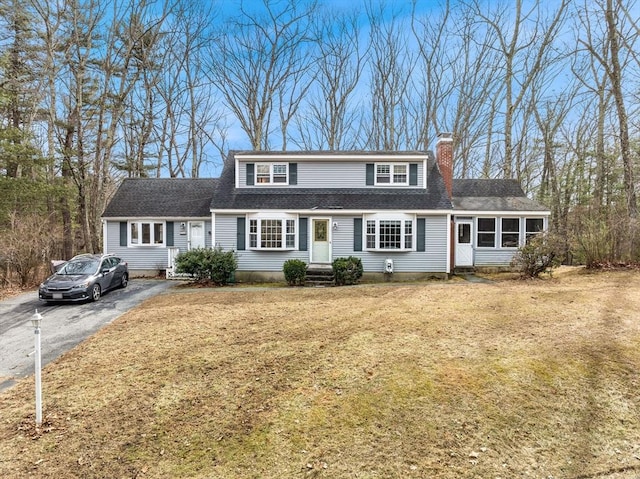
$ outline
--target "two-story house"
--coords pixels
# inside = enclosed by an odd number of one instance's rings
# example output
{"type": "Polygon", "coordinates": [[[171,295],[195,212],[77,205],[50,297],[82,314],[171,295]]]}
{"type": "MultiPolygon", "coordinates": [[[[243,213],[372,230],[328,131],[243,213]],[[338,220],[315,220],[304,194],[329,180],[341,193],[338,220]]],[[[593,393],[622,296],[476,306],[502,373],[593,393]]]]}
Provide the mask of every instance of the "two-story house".
{"type": "Polygon", "coordinates": [[[133,275],[167,270],[171,276],[173,259],[178,252],[197,247],[217,247],[238,252],[238,279],[281,279],[284,261],[297,258],[313,266],[329,265],[337,257],[356,256],[361,258],[366,277],[392,274],[394,278],[444,277],[461,267],[508,267],[516,250],[531,235],[545,230],[550,212],[545,207],[527,198],[516,180],[453,180],[452,136],[444,134],[438,139],[435,158],[430,151],[388,152],[281,152],[235,151],[227,156],[219,179],[128,179],[124,181],[103,214],[105,252],[117,254],[127,260],[133,275]]]}

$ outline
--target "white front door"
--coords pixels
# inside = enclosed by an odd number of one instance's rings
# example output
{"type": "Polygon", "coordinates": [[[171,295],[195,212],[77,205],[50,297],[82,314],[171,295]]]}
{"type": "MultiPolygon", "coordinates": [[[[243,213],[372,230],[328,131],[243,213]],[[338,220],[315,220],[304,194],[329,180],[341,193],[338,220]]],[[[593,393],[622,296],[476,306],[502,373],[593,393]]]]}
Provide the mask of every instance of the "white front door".
{"type": "Polygon", "coordinates": [[[472,220],[456,220],[455,261],[455,267],[464,267],[473,266],[472,228],[473,224],[472,220]]]}
{"type": "Polygon", "coordinates": [[[189,249],[204,248],[205,246],[205,232],[204,221],[190,221],[189,224],[189,234],[188,239],[189,249]]]}
{"type": "Polygon", "coordinates": [[[324,219],[312,218],[312,226],[311,259],[311,263],[331,263],[330,219],[324,219]]]}

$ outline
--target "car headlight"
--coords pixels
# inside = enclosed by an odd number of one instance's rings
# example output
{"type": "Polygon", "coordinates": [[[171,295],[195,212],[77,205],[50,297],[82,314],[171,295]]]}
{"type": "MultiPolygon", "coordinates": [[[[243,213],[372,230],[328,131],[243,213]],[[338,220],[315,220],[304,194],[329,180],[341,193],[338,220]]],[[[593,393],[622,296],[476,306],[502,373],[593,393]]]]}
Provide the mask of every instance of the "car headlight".
{"type": "Polygon", "coordinates": [[[86,289],[89,287],[90,283],[89,281],[85,281],[85,282],[78,284],[72,286],[72,289],[86,289]]]}

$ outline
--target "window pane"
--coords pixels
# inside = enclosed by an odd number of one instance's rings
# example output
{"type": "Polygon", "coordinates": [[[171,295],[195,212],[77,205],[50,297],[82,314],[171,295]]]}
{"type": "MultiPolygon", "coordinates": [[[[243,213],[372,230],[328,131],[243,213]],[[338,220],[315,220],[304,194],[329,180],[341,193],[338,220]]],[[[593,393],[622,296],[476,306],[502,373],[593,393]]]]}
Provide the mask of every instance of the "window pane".
{"type": "Polygon", "coordinates": [[[458,226],[458,244],[471,244],[471,225],[467,223],[459,223],[458,226]]]}
{"type": "Polygon", "coordinates": [[[138,244],[139,242],[139,230],[138,223],[132,223],[130,224],[131,242],[133,244],[138,244]]]}
{"type": "Polygon", "coordinates": [[[273,165],[273,182],[276,183],[286,183],[287,181],[287,166],[285,165],[273,165]]]}
{"type": "Polygon", "coordinates": [[[520,222],[518,218],[503,218],[502,221],[502,232],[516,233],[520,231],[519,228],[520,222]]]}
{"type": "Polygon", "coordinates": [[[142,236],[141,243],[144,244],[151,244],[151,225],[148,223],[142,223],[141,226],[141,230],[142,236]]]}
{"type": "Polygon", "coordinates": [[[261,248],[282,248],[282,224],[281,220],[261,220],[261,248]]]}
{"type": "Polygon", "coordinates": [[[405,165],[395,165],[394,170],[393,183],[397,183],[402,184],[407,183],[407,166],[405,165]]]}
{"type": "Polygon", "coordinates": [[[369,249],[376,249],[376,234],[375,221],[369,219],[366,224],[367,225],[366,238],[366,247],[369,249]]]}
{"type": "Polygon", "coordinates": [[[495,218],[479,218],[478,221],[478,231],[495,232],[495,218]]]}
{"type": "Polygon", "coordinates": [[[380,249],[401,249],[401,221],[380,220],[379,225],[379,245],[380,249]]]}
{"type": "Polygon", "coordinates": [[[412,221],[405,221],[404,242],[404,248],[407,249],[412,249],[413,245],[412,226],[412,221]]]}
{"type": "Polygon", "coordinates": [[[258,228],[257,224],[257,220],[253,219],[249,221],[249,245],[252,249],[257,247],[258,228]]]}
{"type": "Polygon", "coordinates": [[[259,183],[270,183],[270,165],[259,164],[257,165],[256,166],[256,182],[259,183]]]}
{"type": "Polygon", "coordinates": [[[286,220],[286,247],[289,248],[294,248],[295,246],[295,221],[293,220],[286,220]]]}
{"type": "Polygon", "coordinates": [[[543,231],[543,219],[541,218],[527,218],[526,221],[526,232],[529,233],[535,233],[543,231]]]}
{"type": "Polygon", "coordinates": [[[162,244],[164,243],[163,230],[163,223],[154,223],[154,244],[162,244]]]}
{"type": "Polygon", "coordinates": [[[502,236],[501,246],[504,247],[510,247],[514,248],[518,247],[519,238],[519,234],[517,233],[503,233],[502,236]]]}
{"type": "Polygon", "coordinates": [[[493,233],[479,233],[478,236],[478,246],[481,247],[494,247],[495,245],[495,234],[493,233]]]}
{"type": "Polygon", "coordinates": [[[390,169],[390,165],[377,165],[376,168],[377,175],[376,176],[376,182],[379,183],[390,183],[391,181],[390,169]]]}

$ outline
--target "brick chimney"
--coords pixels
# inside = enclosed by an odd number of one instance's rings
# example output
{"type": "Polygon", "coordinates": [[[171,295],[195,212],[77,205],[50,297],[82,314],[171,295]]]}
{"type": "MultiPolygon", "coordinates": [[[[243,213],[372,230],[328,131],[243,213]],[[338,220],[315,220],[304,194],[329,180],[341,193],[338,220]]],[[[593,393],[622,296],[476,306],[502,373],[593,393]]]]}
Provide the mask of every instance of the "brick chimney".
{"type": "Polygon", "coordinates": [[[439,133],[437,142],[436,143],[436,159],[440,172],[442,176],[450,199],[452,198],[453,176],[453,139],[451,133],[439,133]]]}

